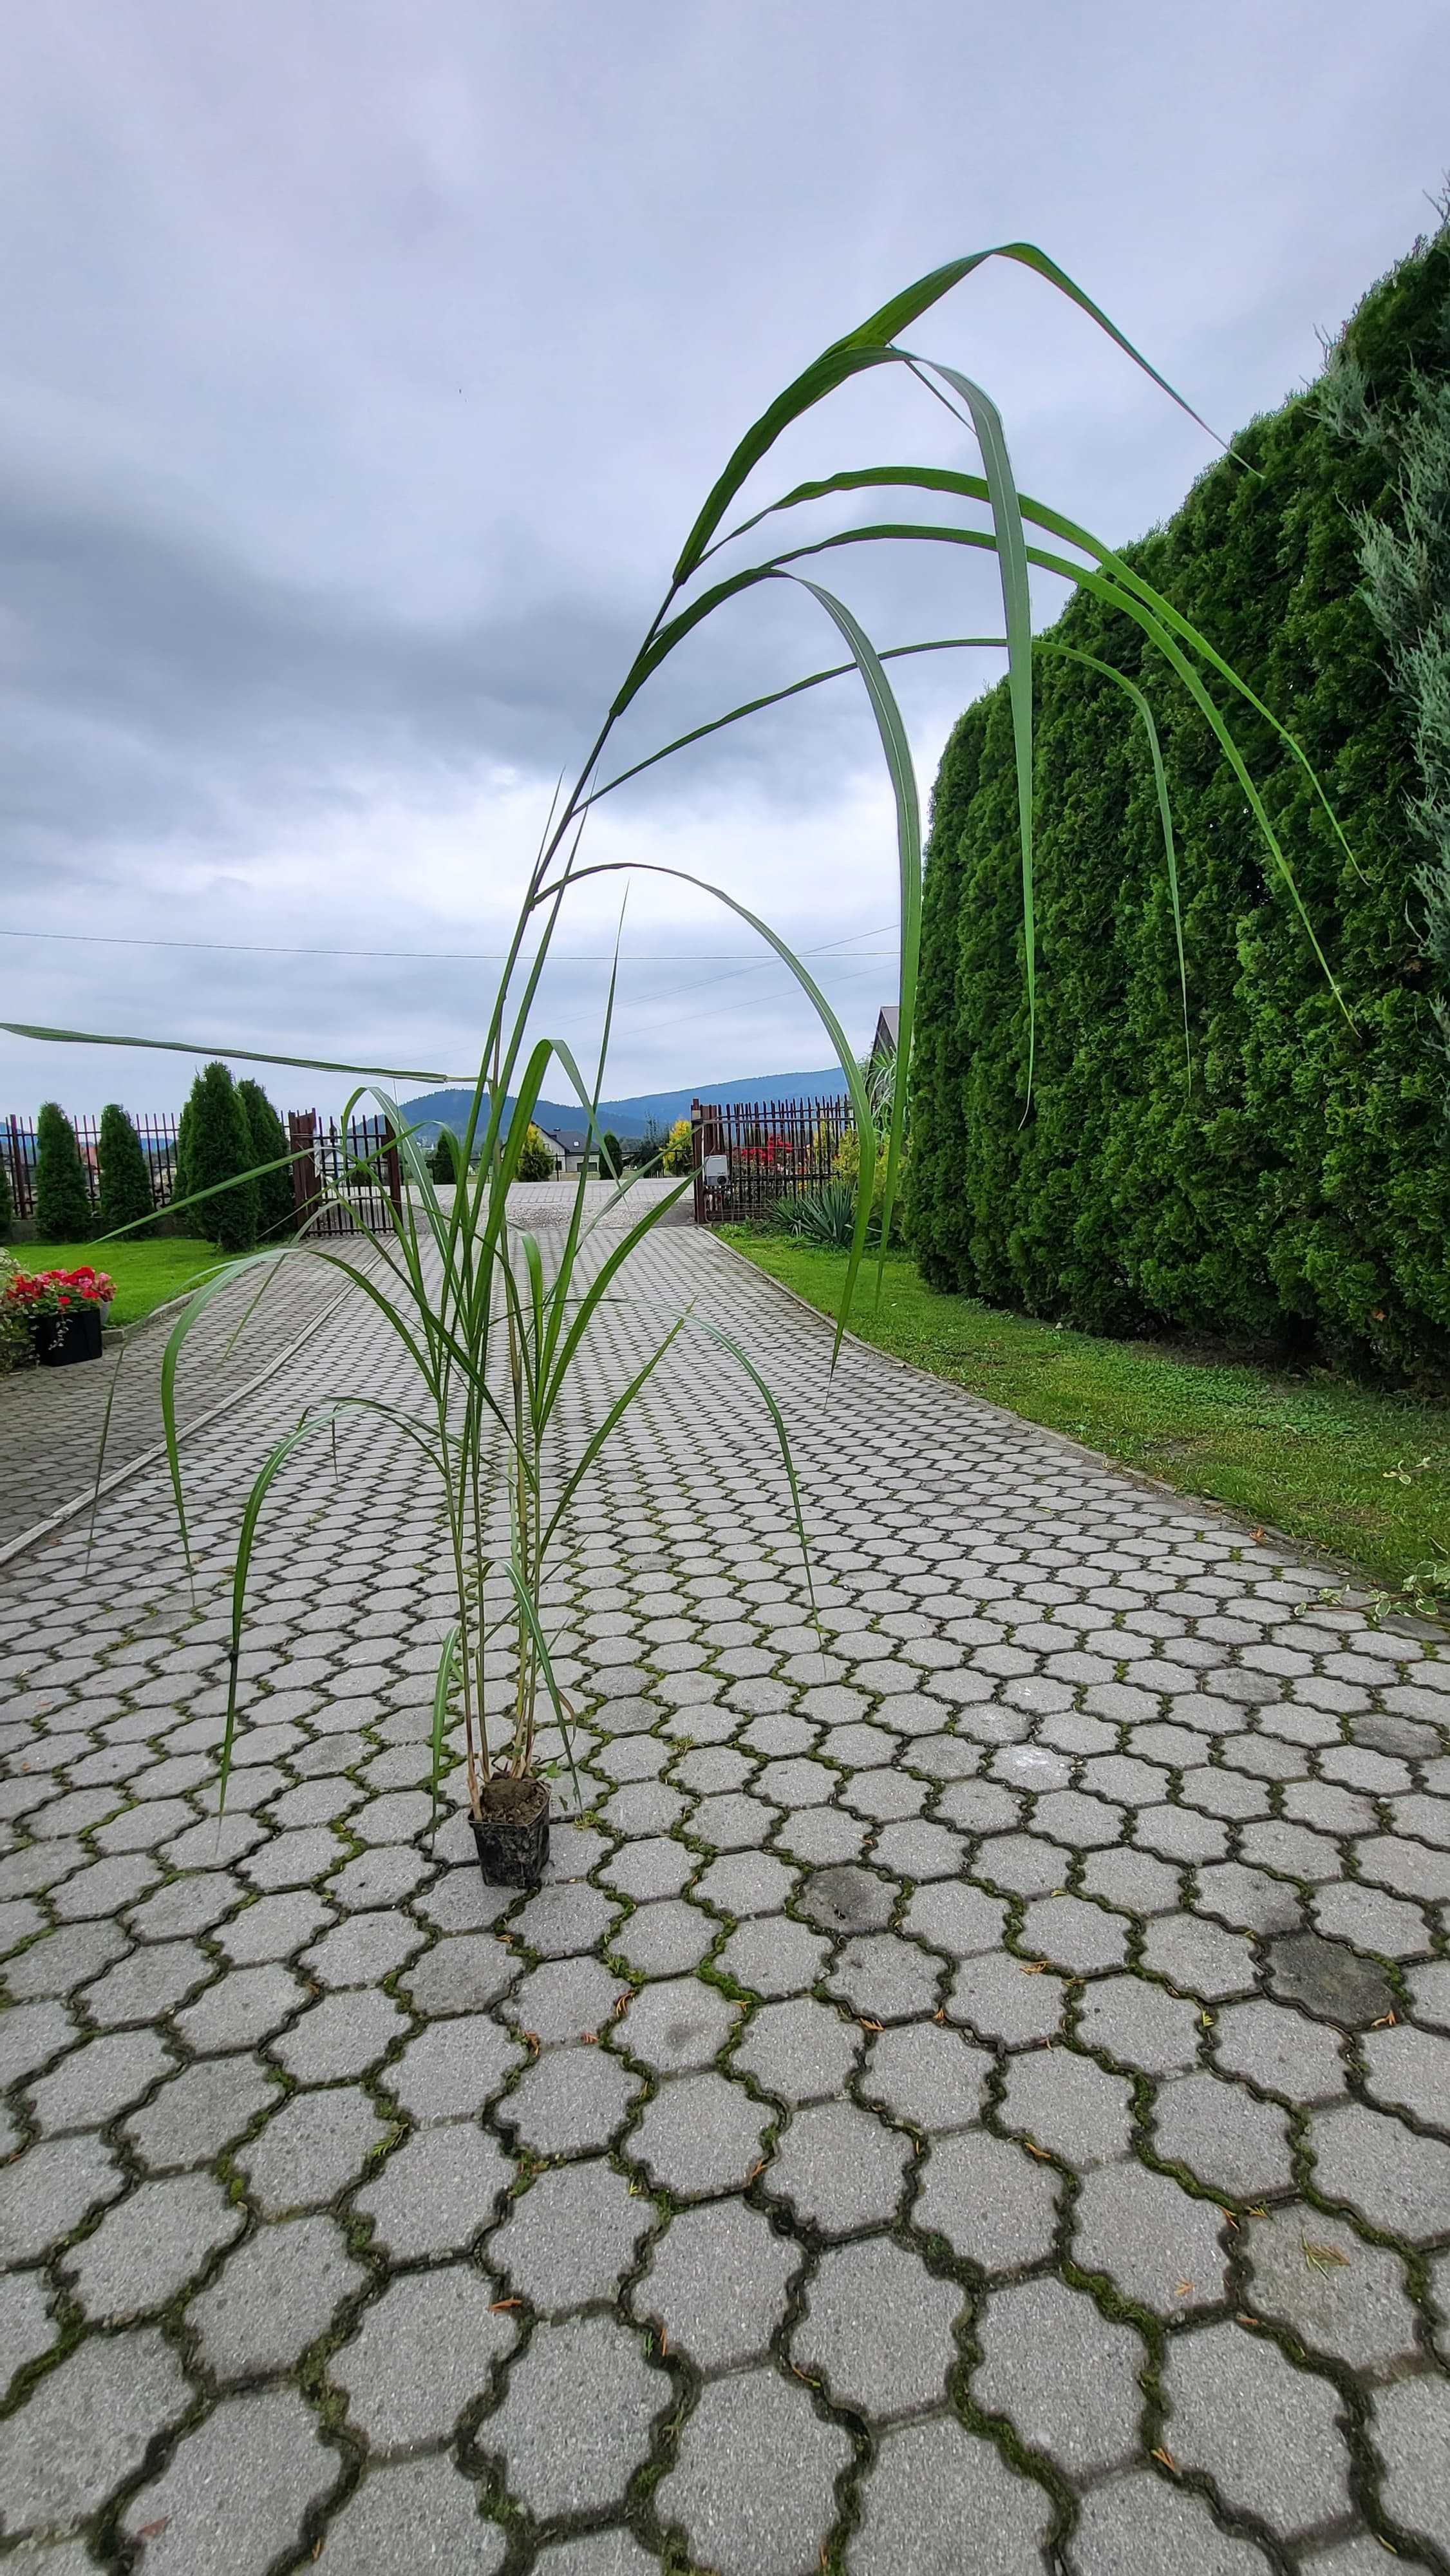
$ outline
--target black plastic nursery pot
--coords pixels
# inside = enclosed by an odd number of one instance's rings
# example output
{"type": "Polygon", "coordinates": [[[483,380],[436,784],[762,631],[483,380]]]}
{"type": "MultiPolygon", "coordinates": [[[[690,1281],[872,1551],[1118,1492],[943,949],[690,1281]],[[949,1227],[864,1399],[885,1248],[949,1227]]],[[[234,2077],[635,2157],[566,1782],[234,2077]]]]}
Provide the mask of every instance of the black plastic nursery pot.
{"type": "Polygon", "coordinates": [[[101,1358],[103,1354],[102,1321],[99,1310],[94,1305],[81,1305],[61,1314],[38,1314],[30,1319],[32,1336],[39,1364],[43,1367],[61,1367],[101,1358]]]}
{"type": "Polygon", "coordinates": [[[549,1850],[550,1797],[548,1783],[535,1777],[500,1775],[487,1782],[480,1791],[480,1817],[469,1816],[482,1876],[490,1885],[527,1886],[536,1884],[542,1876],[549,1850]]]}

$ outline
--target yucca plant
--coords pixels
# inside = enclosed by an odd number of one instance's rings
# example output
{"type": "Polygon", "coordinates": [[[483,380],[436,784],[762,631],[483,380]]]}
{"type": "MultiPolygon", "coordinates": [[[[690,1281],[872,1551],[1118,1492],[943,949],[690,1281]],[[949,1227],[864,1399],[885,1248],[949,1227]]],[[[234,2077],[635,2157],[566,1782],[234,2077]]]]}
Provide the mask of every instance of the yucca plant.
{"type": "MultiPolygon", "coordinates": [[[[885,668],[898,655],[1006,645],[1016,755],[1026,991],[1035,1026],[1030,564],[1091,590],[1137,628],[1182,682],[1238,781],[1320,966],[1338,995],[1280,845],[1208,679],[1290,739],[1210,642],[1114,552],[1063,515],[1017,492],[999,411],[984,389],[950,365],[912,354],[899,337],[989,258],[1005,258],[1049,282],[1186,410],[1190,410],[1102,312],[1040,249],[1018,242],[953,261],[919,280],[821,353],[749,427],[699,510],[662,601],[572,786],[557,797],[531,870],[491,1008],[448,1208],[417,1138],[399,1132],[408,1192],[378,1261],[308,1237],[255,1260],[320,1259],[345,1273],[407,1350],[423,1401],[416,1412],[355,1391],[309,1413],[273,1450],[246,1500],[233,1580],[231,1672],[221,1758],[222,1796],[232,1755],[249,1565],[267,1491],[292,1452],[355,1409],[387,1419],[431,1460],[444,1497],[457,1608],[440,1653],[432,1717],[435,1801],[453,1705],[461,1715],[468,1804],[482,1852],[502,1824],[535,1830],[533,1855],[513,1867],[538,1866],[535,1714],[543,1690],[569,1744],[569,1710],[554,1673],[542,1609],[547,1561],[579,1486],[682,1329],[709,1330],[753,1380],[769,1409],[806,1544],[785,1426],[753,1363],[728,1337],[693,1315],[676,1317],[574,1456],[560,1445],[565,1401],[595,1315],[679,1190],[650,1204],[616,1236],[597,1241],[582,1171],[556,1258],[509,1222],[508,1200],[547,1072],[556,1067],[578,1101],[596,1151],[602,1147],[597,1111],[614,994],[611,986],[597,1080],[586,1086],[566,1045],[527,1036],[561,909],[574,886],[634,864],[584,862],[580,842],[591,808],[660,761],[767,706],[854,672],[864,684],[895,798],[901,924],[898,1065],[910,1066],[921,927],[922,831],[908,738],[885,668]],[[601,779],[602,759],[619,722],[661,667],[716,610],[767,580],[795,583],[831,623],[847,658],[735,707],[601,779]],[[889,365],[959,421],[978,449],[982,473],[911,464],[872,465],[801,484],[728,526],[730,509],[784,432],[859,374],[889,365]],[[845,602],[800,567],[822,556],[885,542],[986,550],[998,559],[1004,634],[937,638],[877,649],[845,602]],[[767,554],[702,583],[707,567],[776,518],[843,495],[882,490],[917,491],[985,513],[985,520],[872,521],[767,554]],[[493,1711],[484,1688],[488,1620],[502,1578],[518,1647],[503,1708],[493,1711]]],[[[749,926],[790,969],[831,1037],[851,1099],[860,1152],[836,1345],[851,1307],[872,1217],[879,1147],[879,1241],[889,1240],[907,1112],[904,1077],[878,1102],[823,991],[785,943],[734,895],[679,868],[648,869],[709,893],[749,926]]],[[[1181,980],[1187,975],[1172,828],[1151,712],[1136,685],[1105,662],[1145,727],[1155,767],[1181,980]]],[[[178,1514],[186,1520],[175,1433],[174,1370],[186,1334],[222,1281],[203,1286],[171,1336],[163,1369],[163,1407],[178,1514]]],[[[194,1042],[103,1038],[92,1042],[174,1045],[192,1054],[194,1042]]],[[[374,1088],[376,1105],[403,1130],[392,1096],[374,1088]]],[[[317,1064],[218,1047],[217,1055],[317,1064]]],[[[24,1028],[20,1034],[74,1040],[77,1033],[24,1028]]],[[[323,1065],[370,1078],[376,1068],[323,1065]]]]}
{"type": "Polygon", "coordinates": [[[858,1191],[844,1178],[831,1178],[817,1188],[781,1203],[779,1214],[786,1232],[801,1240],[848,1251],[854,1238],[858,1191]]]}

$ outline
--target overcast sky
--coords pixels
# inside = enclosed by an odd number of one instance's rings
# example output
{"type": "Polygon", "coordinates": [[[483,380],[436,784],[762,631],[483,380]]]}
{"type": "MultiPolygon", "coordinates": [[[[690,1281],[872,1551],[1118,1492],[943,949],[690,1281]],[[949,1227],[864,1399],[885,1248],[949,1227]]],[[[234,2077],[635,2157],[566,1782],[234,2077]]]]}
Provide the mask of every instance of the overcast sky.
{"type": "MultiPolygon", "coordinates": [[[[0,958],[0,1017],[463,1072],[472,1064],[493,970],[557,774],[579,761],[655,608],[700,499],[743,427],[810,356],[915,275],[962,251],[1026,236],[1064,264],[1215,427],[1227,433],[1313,374],[1319,343],[1425,223],[1447,159],[1450,17],[1440,0],[1248,0],[1197,11],[1139,0],[1032,0],[1008,13],[961,0],[409,0],[70,0],[46,10],[9,0],[0,104],[0,867],[0,933],[0,958]]],[[[843,680],[683,755],[599,810],[592,855],[674,864],[726,883],[814,958],[855,1039],[894,984],[894,828],[863,692],[843,680]]],[[[1209,441],[1045,285],[1002,265],[955,291],[912,340],[984,380],[1002,405],[1019,484],[1117,541],[1164,517],[1214,452],[1209,441]]],[[[631,897],[610,1093],[817,1066],[830,1051],[787,976],[707,901],[647,879],[631,897]]],[[[627,720],[623,757],[837,656],[815,604],[772,584],[714,618],[627,720]]],[[[805,474],[891,458],[976,463],[942,412],[894,369],[855,384],[788,438],[757,482],[762,501],[805,474]]],[[[997,626],[991,563],[833,558],[831,574],[882,643],[997,626]]],[[[191,1061],[0,1041],[0,1108],[175,1105],[191,1061]]],[[[543,1024],[583,1048],[597,1030],[614,898],[587,891],[560,935],[543,1024]]],[[[988,654],[906,666],[923,797],[953,715],[1001,666],[988,654]]],[[[282,1070],[266,1078],[281,1106],[336,1102],[347,1085],[282,1070]]]]}

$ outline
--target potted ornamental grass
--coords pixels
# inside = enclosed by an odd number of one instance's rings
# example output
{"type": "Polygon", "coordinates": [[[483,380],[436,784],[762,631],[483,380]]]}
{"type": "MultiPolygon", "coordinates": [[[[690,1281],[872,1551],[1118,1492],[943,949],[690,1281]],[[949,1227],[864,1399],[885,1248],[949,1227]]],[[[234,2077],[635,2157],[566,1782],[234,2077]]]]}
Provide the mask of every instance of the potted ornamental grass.
{"type": "Polygon", "coordinates": [[[25,1320],[38,1363],[43,1367],[62,1367],[102,1357],[103,1328],[114,1297],[114,1283],[108,1275],[84,1264],[72,1270],[56,1269],[33,1273],[16,1270],[5,1290],[7,1304],[25,1320]]]}
{"type": "MultiPolygon", "coordinates": [[[[240,1271],[307,1257],[343,1273],[396,1337],[413,1375],[410,1403],[349,1389],[308,1410],[263,1463],[243,1509],[232,1580],[229,1678],[218,1777],[224,1803],[240,1711],[240,1666],[251,1563],[269,1486],[296,1450],[333,1438],[349,1416],[388,1420],[430,1459],[442,1501],[454,1605],[439,1651],[432,1705],[433,1815],[455,1737],[478,1860],[487,1878],[513,1884],[536,1880],[547,1854],[550,1794],[536,1720],[546,1704],[573,1768],[572,1712],[554,1665],[546,1613],[549,1562],[578,1489],[682,1332],[709,1335],[752,1380],[771,1416],[804,1551],[804,1528],[784,1422],[752,1361],[725,1333],[690,1310],[667,1319],[637,1371],[591,1417],[570,1401],[596,1317],[626,1290],[625,1267],[689,1181],[690,1137],[674,1129],[661,1160],[679,1187],[611,1216],[643,1176],[591,1188],[581,1168],[565,1226],[546,1241],[515,1220],[513,1191],[545,1080],[567,1082],[596,1158],[611,1159],[597,1113],[615,989],[611,980],[598,1079],[587,1085],[565,1043],[532,1035],[554,932],[572,890],[591,878],[636,872],[669,878],[719,900],[789,968],[829,1034],[852,1102],[858,1151],[847,1267],[833,1353],[838,1351],[871,1231],[888,1243],[902,1162],[907,1085],[876,1102],[838,1018],[804,964],[733,894],[677,868],[585,860],[581,843],[592,807],[687,745],[806,690],[852,676],[863,686],[894,796],[900,909],[898,1062],[910,1064],[922,919],[922,836],[909,741],[885,667],[897,656],[982,646],[1007,652],[1021,850],[1023,972],[1028,1038],[1022,1081],[1024,1119],[1031,1108],[1035,1025],[1033,654],[1074,648],[1032,633],[1029,566],[1090,592],[1118,618],[1134,672],[1148,649],[1180,684],[1231,772],[1337,1003],[1347,1014],[1221,700],[1270,728],[1305,768],[1333,832],[1345,839],[1298,745],[1207,639],[1132,566],[1071,519],[1017,492],[999,410],[975,380],[902,344],[901,336],[988,259],[1014,262],[1077,306],[1184,411],[1190,410],[1089,297],[1039,248],[1016,242],[954,260],[909,286],[813,360],[747,429],[701,507],[658,609],[572,786],[555,796],[489,1008],[464,1131],[431,1154],[383,1089],[371,1094],[394,1127],[407,1187],[379,1246],[356,1255],[307,1229],[293,1244],[256,1254],[200,1287],[171,1334],[162,1373],[164,1430],[183,1541],[187,1528],[175,1419],[175,1366],[183,1340],[212,1297],[240,1271]],[[787,584],[802,607],[824,616],[840,659],[757,696],[602,775],[615,730],[664,664],[712,615],[764,582],[787,584]],[[967,470],[911,463],[868,464],[733,507],[786,432],[860,374],[890,368],[973,442],[967,470]],[[1003,633],[929,639],[877,650],[848,605],[813,577],[820,557],[886,544],[980,550],[997,564],[1003,633]],[[801,512],[884,491],[903,504],[927,495],[925,514],[818,529],[774,550],[759,532],[801,512]],[[497,1685],[499,1630],[508,1631],[507,1682],[497,1685]]],[[[1186,996],[1182,917],[1165,774],[1151,708],[1133,677],[1094,658],[1144,732],[1155,782],[1180,986],[1186,996]]],[[[244,1051],[252,1059],[383,1079],[378,1068],[244,1051]]],[[[437,1083],[458,1076],[393,1068],[386,1079],[437,1083]]],[[[15,1034],[75,1044],[79,1033],[24,1027],[15,1034]]],[[[143,1038],[125,1041],[197,1052],[191,1041],[143,1038]]]]}

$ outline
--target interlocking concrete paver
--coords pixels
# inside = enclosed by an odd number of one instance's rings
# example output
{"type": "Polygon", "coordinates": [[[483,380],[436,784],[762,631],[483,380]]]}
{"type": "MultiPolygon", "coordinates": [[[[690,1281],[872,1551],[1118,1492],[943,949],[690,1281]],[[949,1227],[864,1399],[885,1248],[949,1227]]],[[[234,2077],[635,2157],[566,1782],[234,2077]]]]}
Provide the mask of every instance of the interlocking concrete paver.
{"type": "MultiPolygon", "coordinates": [[[[1444,2552],[1438,2407],[1450,2342],[1450,1979],[1450,1653],[1443,1638],[1376,1625],[1283,1552],[853,1345],[825,1388],[830,1332],[706,1237],[659,1235],[586,1356],[585,1404],[641,1363],[654,1310],[693,1297],[767,1363],[792,1431],[829,1654],[821,1657],[781,1481],[736,1390],[672,1352],[563,1530],[549,1601],[591,1823],[560,1772],[549,1878],[536,1895],[483,1888],[451,1778],[435,1842],[427,1826],[432,1661],[448,1603],[436,1503],[414,1451],[372,1424],[362,1474],[275,1487],[262,1522],[227,1817],[214,1815],[231,1534],[256,1457],[339,1381],[407,1402],[405,1368],[368,1312],[343,1310],[247,1405],[189,1440],[200,1566],[192,1605],[160,1473],[114,1493],[83,1576],[81,1529],[0,1573],[0,2263],[0,2332],[29,2365],[0,2430],[6,2542],[42,2527],[54,2576],[108,2511],[136,2531],[146,2443],[189,2422],[142,2492],[171,2499],[143,2564],[211,2565],[202,2501],[239,2491],[273,2422],[281,2468],[255,2548],[369,2566],[405,2541],[411,2563],[498,2568],[513,2496],[522,2557],[550,2576],[637,2576],[668,2527],[720,2571],[813,2569],[840,2510],[851,2576],[958,2566],[962,2532],[994,2567],[1040,2567],[1048,2495],[949,2408],[946,2373],[1081,2493],[1063,2576],[1184,2564],[1248,2576],[1267,2521],[1305,2576],[1381,2563],[1333,2416],[1345,2398],[1383,2460],[1386,2527],[1444,2552]],[[346,2463],[295,2394],[334,2336],[346,2463]],[[1135,2311],[1162,2322],[1162,2419],[1146,2403],[1135,2311]],[[788,2362],[826,2379],[867,2433],[860,2457],[788,2362]],[[133,2322],[165,2302],[187,2300],[176,2350],[133,2322]],[[463,2427],[461,2456],[390,2457],[463,2427]],[[551,2407],[585,2428],[565,2459],[551,2407]],[[82,2341],[49,2365],[67,2315],[82,2341]]],[[[27,1404],[91,1394],[32,1379],[27,1404]]]]}
{"type": "Polygon", "coordinates": [[[23,2157],[0,2168],[0,2264],[38,2260],[51,2245],[65,2241],[95,2205],[115,2200],[124,2187],[124,2171],[112,2151],[97,2134],[83,2133],[33,2145],[23,2157]]]}
{"type": "Polygon", "coordinates": [[[453,2122],[413,2132],[389,2157],[378,2177],[353,2194],[354,2210],[373,2221],[376,2243],[395,2260],[446,2253],[466,2245],[493,2217],[496,2197],[512,2178],[513,2167],[497,2141],[470,2122],[453,2122]]]}
{"type": "Polygon", "coordinates": [[[800,2248],[737,2198],[681,2211],[653,2248],[648,2270],[633,2294],[636,2314],[656,2319],[664,2326],[669,2348],[686,2350],[703,2371],[735,2366],[764,2353],[784,2310],[786,2285],[802,2260],[800,2248]]]}
{"type": "Polygon", "coordinates": [[[499,2524],[481,2519],[477,2491],[447,2457],[435,2455],[376,2466],[330,2524],[323,2553],[328,2576],[385,2576],[385,2570],[436,2570],[438,2576],[496,2576],[505,2556],[506,2538],[499,2524]]]}
{"type": "Polygon", "coordinates": [[[806,2107],[794,2116],[762,2181],[773,2198],[788,2199],[800,2219],[827,2234],[844,2234],[870,2223],[888,2221],[895,2213],[901,2196],[903,2175],[912,2155],[909,2138],[884,2126],[850,2102],[833,2102],[806,2107]]]}
{"type": "Polygon", "coordinates": [[[603,2160],[595,2158],[543,2171],[512,2206],[506,2220],[489,2239],[488,2260],[507,2273],[513,2289],[543,2313],[554,2314],[592,2301],[614,2299],[619,2277],[632,2266],[637,2245],[653,2214],[646,2199],[631,2196],[628,2183],[603,2160]]]}
{"type": "Polygon", "coordinates": [[[1003,2108],[1004,2124],[1080,2168],[1122,2155],[1128,2148],[1132,2093],[1127,2078],[1108,2074],[1090,2060],[1062,2047],[1015,2057],[1009,2068],[1003,2108]]]}
{"type": "Polygon", "coordinates": [[[214,2177],[199,2171],[147,2182],[104,2214],[94,2232],[62,2258],[64,2269],[89,2319],[108,2324],[164,2305],[201,2269],[208,2256],[231,2241],[245,2224],[245,2213],[232,2204],[214,2177]]]}
{"type": "Polygon", "coordinates": [[[60,2331],[49,2312],[50,2293],[43,2275],[32,2272],[9,2274],[0,2279],[0,2397],[15,2373],[52,2347],[60,2331]]]}
{"type": "Polygon", "coordinates": [[[186,2434],[162,2475],[144,2484],[126,2510],[123,2527],[132,2538],[143,2534],[144,2565],[167,2576],[262,2576],[283,2551],[297,2548],[305,2515],[337,2484],[340,2466],[336,2452],[322,2445],[317,2424],[295,2389],[280,2389],[228,2398],[199,2426],[186,2434]]]}
{"type": "Polygon", "coordinates": [[[1270,2563],[1253,2543],[1216,2526],[1203,2499],[1190,2491],[1174,2488],[1151,2471],[1133,2470],[1103,2483],[1084,2496],[1069,2548],[1069,2563],[1076,2576],[1159,2576],[1174,2566],[1193,2571],[1193,2576],[1262,2576],[1270,2563]]]}
{"type": "Polygon", "coordinates": [[[1052,2510],[1043,2488],[1011,2471],[991,2441],[969,2433],[953,2417],[942,2415],[886,2433],[865,2487],[861,2524],[848,2546],[845,2563],[853,2576],[958,2576],[973,2535],[989,2535],[993,2576],[1036,2576],[1052,2510]]]}
{"type": "Polygon", "coordinates": [[[676,2464],[658,2486],[657,2504],[661,2522],[681,2526],[693,2559],[725,2576],[816,2576],[826,2538],[836,2518],[835,2479],[852,2455],[846,2432],[815,2414],[805,2388],[763,2368],[710,2381],[680,2435],[676,2464]],[[752,2474],[740,2475],[741,2462],[749,2460],[752,2474]]]}
{"type": "Polygon", "coordinates": [[[804,2314],[791,2336],[792,2361],[809,2376],[823,2378],[834,2401],[883,2422],[943,2397],[946,2376],[957,2356],[951,2330],[963,2304],[958,2284],[929,2275],[918,2257],[879,2236],[826,2252],[806,2284],[804,2314]]]}
{"type": "Polygon", "coordinates": [[[1284,2323],[1310,2350],[1331,2356],[1373,2376],[1412,2359],[1417,2349],[1415,2312],[1406,2292],[1403,2264],[1388,2248],[1368,2244],[1345,2224],[1322,2213],[1283,2208],[1251,2219],[1245,2231],[1251,2305],[1257,2314],[1284,2323]]]}
{"type": "Polygon", "coordinates": [[[1074,2209],[1074,2256],[1086,2271],[1105,2273],[1123,2295],[1169,2319],[1194,2306],[1215,2306],[1226,2294],[1222,2211],[1214,2204],[1191,2194],[1167,2176],[1153,2174],[1132,2160],[1096,2168],[1086,2178],[1074,2209]]]}
{"type": "Polygon", "coordinates": [[[194,2397],[172,2351],[154,2328],[144,2327],[127,2337],[125,2371],[115,2368],[117,2346],[105,2339],[86,2340],[36,2383],[24,2407],[0,2423],[0,2485],[7,2534],[70,2530],[97,2509],[122,2481],[139,2470],[151,2440],[183,2417],[194,2397]]]}
{"type": "Polygon", "coordinates": [[[525,2353],[512,2365],[503,2402],[479,2430],[479,2447],[502,2462],[509,2491],[539,2519],[619,2503],[634,2472],[648,2457],[651,2421],[673,2398],[672,2383],[664,2373],[651,2371],[642,2359],[637,2338],[611,2317],[593,2315],[538,2325],[525,2353]]]}
{"type": "Polygon", "coordinates": [[[462,2412],[489,2389],[491,2371],[514,2344],[512,2318],[495,2310],[493,2287],[482,2273],[468,2266],[454,2266],[400,2276],[364,2310],[354,2336],[330,2357],[329,2376],[346,2394],[350,2416],[375,2448],[387,2452],[446,2437],[462,2412]]]}
{"type": "Polygon", "coordinates": [[[360,2089],[346,2087],[288,2097],[259,2134],[237,2149],[236,2161],[245,2175],[256,2207],[266,2217],[329,2202],[344,2188],[359,2178],[371,2153],[382,2145],[387,2135],[378,2110],[360,2089]]]}
{"type": "Polygon", "coordinates": [[[539,2576],[650,2576],[650,2571],[658,2568],[659,2560],[647,2553],[629,2530],[618,2525],[545,2550],[538,2560],[539,2576]]]}
{"type": "Polygon", "coordinates": [[[751,2100],[742,2087],[713,2072],[673,2077],[661,2084],[627,2143],[629,2153],[639,2161],[656,2185],[682,2198],[693,2198],[744,2185],[762,2158],[762,2132],[772,2114],[751,2100]]]}
{"type": "Polygon", "coordinates": [[[1378,2394],[1374,2403],[1373,2438],[1384,2465],[1383,2504],[1389,2516],[1416,2537],[1432,2543],[1443,2552],[1450,2541],[1450,2389],[1442,2376],[1406,2380],[1378,2394]]]}
{"type": "Polygon", "coordinates": [[[1050,2456],[1070,2478],[1083,2476],[1126,2460],[1134,2448],[1143,2396],[1137,2380],[1147,2355],[1136,2333],[1124,2324],[1105,2318],[1086,2295],[1049,2278],[995,2290],[975,2326],[982,2356],[973,2373],[973,2397],[987,2413],[1006,2416],[1026,2443],[1050,2456]]]}
{"type": "Polygon", "coordinates": [[[1170,2412],[1166,2441],[1180,2467],[1205,2470],[1228,2508],[1250,2511],[1282,2538],[1334,2522],[1348,2510],[1348,2455],[1339,2429],[1340,2401],[1332,2382],[1293,2367],[1269,2340],[1226,2321],[1172,2342],[1164,2374],[1170,2412]]]}
{"type": "Polygon", "coordinates": [[[331,2216],[315,2215],[260,2229],[230,2255],[215,2280],[189,2305],[189,2321],[199,2334],[205,2362],[218,2381],[291,2367],[306,2347],[327,2330],[341,2300],[365,2285],[366,2273],[348,2254],[342,2233],[331,2216]]]}

